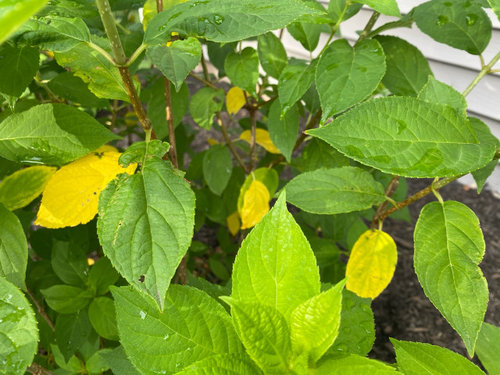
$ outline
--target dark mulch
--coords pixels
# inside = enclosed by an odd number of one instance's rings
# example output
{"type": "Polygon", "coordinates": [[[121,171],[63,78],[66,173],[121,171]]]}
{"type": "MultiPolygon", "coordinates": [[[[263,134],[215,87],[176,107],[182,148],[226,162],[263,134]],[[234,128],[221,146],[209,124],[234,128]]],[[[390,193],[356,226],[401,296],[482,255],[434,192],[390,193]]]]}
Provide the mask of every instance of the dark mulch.
{"type": "MultiPolygon", "coordinates": [[[[395,357],[393,349],[388,337],[404,340],[424,342],[442,346],[466,356],[466,351],[462,340],[425,296],[419,284],[413,268],[413,237],[414,225],[424,204],[436,198],[431,195],[410,206],[412,225],[406,223],[388,219],[384,224],[384,230],[391,234],[395,238],[398,245],[399,258],[394,278],[389,286],[372,304],[375,316],[377,337],[371,356],[378,359],[393,362],[395,357]]],[[[458,183],[453,183],[442,189],[441,194],[445,200],[455,200],[464,203],[476,213],[480,220],[486,243],[486,254],[480,266],[488,282],[490,293],[490,299],[485,321],[500,326],[500,200],[488,191],[484,191],[479,195],[472,189],[458,183]]],[[[410,194],[427,186],[430,182],[413,180],[409,184],[410,194]]]]}

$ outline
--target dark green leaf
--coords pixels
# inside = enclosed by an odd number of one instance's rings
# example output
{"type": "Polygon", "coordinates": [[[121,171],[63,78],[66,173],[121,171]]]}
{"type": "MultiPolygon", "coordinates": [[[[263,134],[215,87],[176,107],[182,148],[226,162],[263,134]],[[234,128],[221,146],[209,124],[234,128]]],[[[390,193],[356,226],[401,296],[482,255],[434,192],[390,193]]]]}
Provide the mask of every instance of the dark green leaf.
{"type": "Polygon", "coordinates": [[[321,55],[316,71],[316,85],[320,98],[323,111],[322,122],[334,115],[347,109],[365,99],[376,89],[384,75],[386,70],[384,53],[382,48],[376,40],[363,40],[353,47],[343,38],[332,43],[321,55]]]}
{"type": "Polygon", "coordinates": [[[62,104],[41,104],[18,114],[13,114],[3,121],[0,130],[0,155],[11,160],[28,163],[61,165],[74,160],[89,153],[105,143],[118,138],[89,115],[71,106],[62,104]]]}
{"type": "Polygon", "coordinates": [[[57,318],[55,328],[57,342],[62,354],[66,362],[85,344],[92,332],[92,328],[87,311],[86,309],[78,311],[74,314],[59,314],[57,318]]]}
{"type": "Polygon", "coordinates": [[[305,61],[299,60],[291,60],[289,64],[283,70],[279,78],[278,87],[279,96],[283,113],[285,113],[299,100],[300,100],[309,88],[314,80],[314,76],[316,65],[312,64],[308,65],[305,61]]]}
{"type": "Polygon", "coordinates": [[[433,0],[424,3],[417,7],[414,12],[414,18],[418,27],[424,32],[437,41],[468,52],[475,55],[480,55],[489,43],[491,36],[492,25],[488,16],[478,4],[469,0],[456,0],[452,1],[444,0],[433,0]]]}
{"type": "Polygon", "coordinates": [[[279,99],[276,99],[271,105],[268,116],[269,119],[268,126],[270,137],[275,146],[279,149],[281,153],[285,156],[286,160],[290,162],[293,150],[296,143],[299,129],[299,114],[297,106],[293,105],[282,118],[282,108],[279,99]]]}
{"type": "Polygon", "coordinates": [[[108,101],[98,98],[89,90],[87,85],[78,77],[69,72],[64,72],[59,74],[53,79],[47,83],[47,85],[53,93],[74,103],[76,103],[88,108],[103,108],[108,106],[108,101]]]}
{"type": "Polygon", "coordinates": [[[393,94],[404,96],[416,96],[429,79],[433,74],[430,68],[428,61],[416,47],[404,40],[393,36],[377,36],[376,40],[380,43],[383,48],[386,58],[387,70],[382,82],[393,94]]]}
{"type": "Polygon", "coordinates": [[[408,97],[390,97],[373,100],[362,104],[337,119],[332,123],[318,129],[314,129],[306,132],[324,140],[351,158],[387,173],[410,177],[454,176],[472,171],[482,167],[492,160],[496,148],[490,144],[480,144],[469,121],[451,107],[427,102],[408,97]]]}
{"type": "Polygon", "coordinates": [[[224,66],[225,71],[228,77],[234,85],[254,95],[256,94],[256,86],[259,76],[259,58],[256,50],[250,47],[248,47],[239,53],[233,52],[227,55],[224,66]]]}
{"type": "Polygon", "coordinates": [[[128,358],[122,346],[118,346],[110,352],[102,353],[102,357],[103,357],[110,367],[114,374],[127,375],[140,375],[128,358]]]}
{"type": "Polygon", "coordinates": [[[261,64],[265,72],[271,76],[278,79],[281,73],[288,63],[287,53],[280,39],[272,33],[270,32],[258,37],[258,56],[261,64]]]}
{"type": "Polygon", "coordinates": [[[203,174],[206,182],[212,192],[220,196],[225,189],[231,176],[233,166],[231,155],[228,149],[225,145],[213,145],[205,154],[203,160],[203,174]]]}
{"type": "Polygon", "coordinates": [[[107,297],[98,297],[93,300],[90,305],[88,311],[88,317],[92,326],[99,335],[109,340],[118,340],[118,332],[117,328],[115,306],[113,300],[107,297]]]}
{"type": "Polygon", "coordinates": [[[85,290],[77,287],[66,285],[55,285],[46,289],[42,289],[41,292],[50,308],[62,314],[70,314],[75,313],[86,307],[91,300],[93,296],[90,290],[85,290]]]}
{"type": "Polygon", "coordinates": [[[69,242],[65,241],[60,241],[55,239],[53,243],[51,261],[52,267],[57,276],[66,284],[83,287],[87,280],[88,266],[86,254],[80,247],[75,246],[69,242]]]}
{"type": "Polygon", "coordinates": [[[39,68],[39,49],[25,46],[21,46],[15,47],[8,43],[5,43],[0,46],[0,70],[2,73],[0,76],[0,93],[6,94],[15,97],[20,97],[32,80],[39,68]]]}
{"type": "Polygon", "coordinates": [[[320,36],[323,29],[322,25],[318,24],[301,22],[296,22],[291,24],[287,28],[287,30],[293,38],[300,42],[301,44],[306,50],[311,52],[315,50],[318,45],[320,36]]]}
{"type": "Polygon", "coordinates": [[[104,257],[98,260],[91,268],[88,276],[88,280],[89,286],[94,289],[97,296],[106,294],[109,290],[109,287],[117,282],[119,278],[119,274],[113,267],[109,259],[104,257]]]}

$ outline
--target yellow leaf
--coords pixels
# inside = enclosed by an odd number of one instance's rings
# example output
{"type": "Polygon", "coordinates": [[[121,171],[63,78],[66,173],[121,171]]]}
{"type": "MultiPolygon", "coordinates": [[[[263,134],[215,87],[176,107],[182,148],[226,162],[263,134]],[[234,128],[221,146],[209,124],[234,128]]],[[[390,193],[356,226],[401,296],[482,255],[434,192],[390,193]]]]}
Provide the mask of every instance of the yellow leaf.
{"type": "Polygon", "coordinates": [[[226,222],[229,230],[232,235],[234,236],[238,233],[240,229],[240,226],[239,213],[236,211],[230,215],[226,218],[226,222]]]}
{"type": "Polygon", "coordinates": [[[92,258],[87,258],[87,262],[89,266],[91,266],[95,264],[95,260],[92,258]]]}
{"type": "Polygon", "coordinates": [[[226,105],[228,112],[228,113],[232,115],[237,113],[244,105],[246,102],[244,91],[238,87],[233,87],[227,92],[226,97],[226,105]]]}
{"type": "MultiPolygon", "coordinates": [[[[173,36],[177,36],[180,34],[177,32],[172,32],[171,34],[172,38],[173,36]]],[[[171,46],[173,42],[170,41],[166,43],[167,47],[170,47],[171,46]]]]}
{"type": "Polygon", "coordinates": [[[211,146],[215,145],[219,143],[218,141],[212,138],[207,138],[207,143],[211,146]]]}
{"type": "Polygon", "coordinates": [[[12,211],[25,207],[41,194],[51,177],[55,172],[57,168],[45,166],[33,166],[15,172],[2,180],[0,184],[0,202],[8,209],[12,211]]]}
{"type": "Polygon", "coordinates": [[[270,193],[265,185],[261,182],[257,180],[254,180],[244,195],[243,206],[240,213],[242,224],[240,229],[246,229],[255,226],[266,214],[269,210],[270,193]]]}
{"type": "MultiPolygon", "coordinates": [[[[257,127],[256,132],[256,143],[258,144],[268,151],[268,152],[276,154],[280,154],[280,152],[274,144],[270,138],[268,131],[257,127]]],[[[250,130],[246,130],[240,135],[240,139],[246,141],[250,144],[251,134],[250,130]]]]}
{"type": "Polygon", "coordinates": [[[49,181],[44,190],[41,204],[35,224],[50,228],[59,228],[84,224],[92,220],[97,213],[99,193],[119,174],[124,173],[133,174],[136,168],[136,163],[124,168],[117,163],[121,154],[110,146],[103,146],[90,154],[64,166],[55,173],[49,181]]]}
{"type": "Polygon", "coordinates": [[[353,247],[347,264],[346,273],[347,281],[346,288],[361,297],[374,299],[385,289],[392,279],[395,269],[397,261],[397,250],[396,245],[391,236],[384,232],[379,230],[372,231],[368,230],[360,236],[353,247]]]}

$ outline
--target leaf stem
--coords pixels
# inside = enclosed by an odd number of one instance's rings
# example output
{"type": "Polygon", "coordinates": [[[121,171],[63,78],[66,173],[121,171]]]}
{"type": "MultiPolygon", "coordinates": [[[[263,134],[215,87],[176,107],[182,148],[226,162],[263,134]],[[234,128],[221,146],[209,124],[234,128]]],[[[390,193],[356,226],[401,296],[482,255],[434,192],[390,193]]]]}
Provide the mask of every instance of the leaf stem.
{"type": "Polygon", "coordinates": [[[118,66],[118,65],[111,55],[105,50],[96,44],[92,42],[87,42],[87,45],[91,48],[98,52],[110,62],[114,66],[118,66]]]}
{"type": "Polygon", "coordinates": [[[361,33],[358,39],[358,42],[368,37],[376,22],[380,16],[380,13],[375,11],[371,16],[364,29],[361,33]]]}
{"type": "Polygon", "coordinates": [[[190,72],[189,75],[195,79],[203,83],[203,84],[216,90],[220,89],[211,82],[203,78],[192,72],[190,72]]]}
{"type": "Polygon", "coordinates": [[[128,59],[126,64],[125,65],[125,66],[130,67],[144,51],[147,47],[147,45],[145,44],[141,44],[133,53],[129,59],[128,59]]]}
{"type": "Polygon", "coordinates": [[[53,332],[55,332],[55,325],[47,314],[42,304],[38,301],[36,297],[33,293],[28,287],[25,292],[30,298],[37,309],[37,310],[40,315],[47,323],[53,332]]]}
{"type": "Polygon", "coordinates": [[[228,134],[226,125],[222,119],[221,113],[217,112],[216,114],[217,120],[218,125],[221,127],[222,133],[226,143],[237,162],[242,168],[245,172],[247,174],[249,174],[249,170],[241,158],[234,146],[231,139],[228,134]]]}
{"type": "Polygon", "coordinates": [[[464,97],[468,95],[481,80],[485,76],[493,71],[491,71],[491,70],[494,65],[500,60],[500,51],[488,64],[483,66],[481,70],[474,80],[471,83],[465,90],[462,94],[463,94],[464,97]]]}
{"type": "Polygon", "coordinates": [[[392,203],[394,207],[397,207],[397,202],[393,201],[392,198],[398,187],[399,183],[400,176],[394,176],[390,182],[387,186],[385,192],[386,200],[378,206],[376,211],[373,217],[371,225],[372,230],[378,226],[376,225],[382,222],[379,218],[386,209],[388,205],[388,203],[392,203]]]}
{"type": "Polygon", "coordinates": [[[254,157],[255,157],[256,135],[256,109],[254,108],[250,108],[250,119],[251,133],[250,140],[249,167],[249,171],[253,171],[255,162],[254,157]]]}
{"type": "Polygon", "coordinates": [[[110,41],[112,50],[114,55],[114,60],[119,66],[118,68],[126,89],[128,95],[132,105],[145,132],[153,127],[146,114],[134,85],[127,63],[127,59],[123,49],[121,41],[117,30],[116,25],[108,0],[96,0],[97,7],[107,35],[110,41]]]}

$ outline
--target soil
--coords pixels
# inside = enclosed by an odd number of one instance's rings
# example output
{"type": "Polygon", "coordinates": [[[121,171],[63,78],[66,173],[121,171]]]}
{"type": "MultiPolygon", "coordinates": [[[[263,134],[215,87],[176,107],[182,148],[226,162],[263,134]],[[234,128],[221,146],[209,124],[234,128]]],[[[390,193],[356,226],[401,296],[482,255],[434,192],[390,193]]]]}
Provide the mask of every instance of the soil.
{"type": "MultiPolygon", "coordinates": [[[[393,349],[388,337],[404,340],[429,343],[448,348],[467,357],[465,347],[461,339],[426,297],[418,281],[413,268],[413,237],[414,225],[423,206],[430,201],[435,200],[434,196],[430,195],[410,206],[412,224],[389,219],[384,224],[384,229],[396,239],[399,256],[394,278],[388,287],[372,304],[376,325],[376,341],[370,356],[385,361],[394,362],[395,358],[393,349]]],[[[486,322],[500,326],[500,199],[489,191],[483,191],[479,196],[475,189],[455,182],[440,190],[443,199],[461,201],[474,211],[480,220],[486,243],[486,254],[480,266],[488,282],[490,299],[485,319],[486,322]]],[[[411,194],[429,185],[429,180],[411,180],[408,185],[411,194]]],[[[478,363],[476,356],[473,361],[478,363]]]]}

